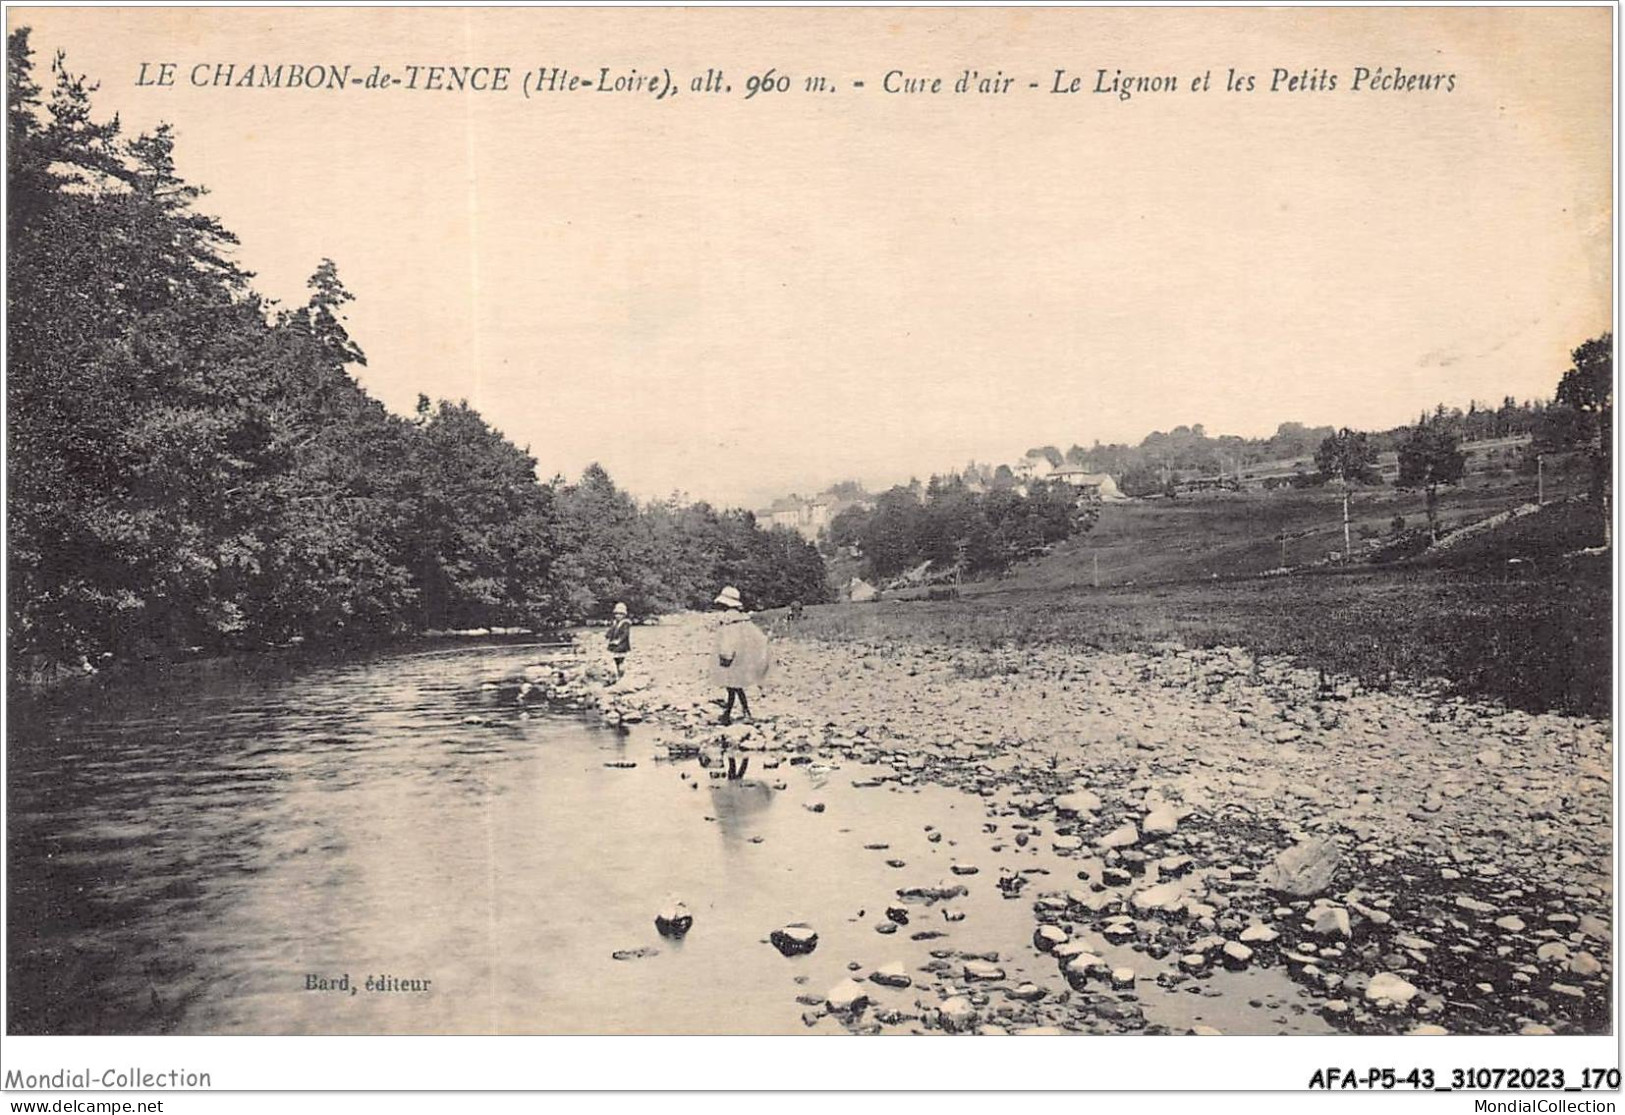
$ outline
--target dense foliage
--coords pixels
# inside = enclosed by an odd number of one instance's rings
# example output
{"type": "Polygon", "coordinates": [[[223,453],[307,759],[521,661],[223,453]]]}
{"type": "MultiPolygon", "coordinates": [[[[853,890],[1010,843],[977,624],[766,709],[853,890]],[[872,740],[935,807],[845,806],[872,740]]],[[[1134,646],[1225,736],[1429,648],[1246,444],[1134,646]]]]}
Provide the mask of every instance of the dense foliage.
{"type": "Polygon", "coordinates": [[[839,514],[829,528],[831,544],[856,548],[864,557],[867,574],[887,579],[929,561],[938,570],[957,569],[973,576],[1000,571],[1058,541],[1092,527],[1099,510],[1063,483],[1034,481],[1021,489],[999,486],[979,491],[956,474],[932,479],[926,488],[898,486],[880,495],[872,508],[852,508],[839,514]]]}
{"type": "Polygon", "coordinates": [[[577,484],[538,483],[534,461],[465,404],[421,400],[414,418],[393,415],[363,390],[350,371],[366,359],[343,325],[348,293],[330,260],[317,267],[304,306],[277,309],[260,297],[232,258],[233,235],[193,207],[203,192],[177,177],[168,128],[134,138],[92,116],[89,87],[55,59],[49,94],[38,86],[26,29],[8,38],[8,273],[9,631],[14,664],[177,647],[392,635],[430,628],[556,623],[604,613],[621,598],[639,612],[706,604],[723,582],[737,583],[751,608],[824,598],[824,569],[816,550],[794,535],[760,530],[751,515],[670,503],[640,508],[594,465],[577,484]]]}
{"type": "Polygon", "coordinates": [[[1365,433],[1344,428],[1336,434],[1326,438],[1315,452],[1315,464],[1318,476],[1323,481],[1336,480],[1345,484],[1368,483],[1377,480],[1375,465],[1377,454],[1365,433]]]}
{"type": "Polygon", "coordinates": [[[1461,453],[1457,439],[1443,424],[1424,415],[1398,449],[1399,472],[1396,482],[1397,487],[1425,490],[1427,498],[1426,508],[1432,537],[1437,538],[1437,490],[1441,484],[1458,484],[1465,474],[1465,456],[1461,453]]]}
{"type": "Polygon", "coordinates": [[[1547,428],[1539,440],[1543,448],[1577,450],[1585,454],[1590,464],[1592,500],[1606,522],[1610,520],[1613,428],[1612,421],[1613,384],[1612,363],[1612,333],[1607,333],[1587,341],[1572,352],[1572,365],[1559,382],[1554,410],[1562,413],[1564,420],[1547,428]]]}

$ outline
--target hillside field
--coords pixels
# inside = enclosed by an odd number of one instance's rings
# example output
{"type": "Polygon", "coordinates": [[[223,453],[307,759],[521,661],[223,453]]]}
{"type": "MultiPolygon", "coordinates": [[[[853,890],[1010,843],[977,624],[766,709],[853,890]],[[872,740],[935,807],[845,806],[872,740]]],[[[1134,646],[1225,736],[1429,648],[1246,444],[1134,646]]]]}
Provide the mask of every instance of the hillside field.
{"type": "MultiPolygon", "coordinates": [[[[1584,501],[1560,502],[1445,551],[1395,565],[1323,564],[1284,575],[1262,575],[1280,564],[1279,531],[1286,530],[1293,563],[1317,559],[1342,546],[1341,498],[1325,490],[1214,496],[1107,506],[1094,530],[997,580],[964,586],[961,600],[828,606],[809,610],[800,631],[817,638],[993,647],[1056,645],[1080,649],[1145,650],[1165,641],[1192,647],[1241,646],[1258,654],[1294,656],[1305,664],[1375,686],[1442,681],[1449,693],[1500,700],[1525,710],[1608,717],[1611,709],[1612,554],[1576,552],[1601,542],[1599,524],[1584,501]],[[1101,588],[1092,587],[1094,553],[1100,554],[1101,588]]],[[[1449,491],[1441,501],[1441,519],[1454,524],[1477,520],[1524,502],[1522,484],[1504,483],[1449,491]]],[[[1413,527],[1425,522],[1421,495],[1380,489],[1355,493],[1352,522],[1383,528],[1398,513],[1413,527]]]]}
{"type": "MultiPolygon", "coordinates": [[[[1216,493],[1104,505],[1095,527],[1012,571],[1005,579],[967,587],[966,592],[998,591],[1010,583],[1029,589],[1066,589],[1093,586],[1097,561],[1101,587],[1258,575],[1275,568],[1315,565],[1344,550],[1341,492],[1324,488],[1270,492],[1216,493]]],[[[1439,515],[1442,529],[1463,524],[1536,500],[1535,477],[1501,476],[1474,479],[1469,485],[1439,491],[1439,515]]],[[[1395,515],[1402,516],[1408,529],[1426,526],[1424,494],[1377,486],[1353,490],[1350,502],[1350,530],[1356,553],[1362,549],[1361,529],[1371,536],[1388,537],[1395,515]]],[[[1561,481],[1547,479],[1547,500],[1583,492],[1582,480],[1577,475],[1561,481]]]]}

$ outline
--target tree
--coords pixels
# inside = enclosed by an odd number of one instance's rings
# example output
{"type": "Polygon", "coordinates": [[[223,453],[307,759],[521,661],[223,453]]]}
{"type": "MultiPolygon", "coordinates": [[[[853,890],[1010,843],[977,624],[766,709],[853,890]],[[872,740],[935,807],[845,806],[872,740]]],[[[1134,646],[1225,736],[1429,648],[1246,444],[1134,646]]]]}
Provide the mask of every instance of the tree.
{"type": "Polygon", "coordinates": [[[1556,404],[1577,416],[1566,435],[1570,445],[1583,451],[1591,465],[1591,489],[1593,504],[1601,514],[1607,531],[1611,529],[1612,356],[1612,335],[1607,333],[1587,341],[1571,352],[1572,365],[1559,382],[1556,395],[1556,404]]]}
{"type": "Polygon", "coordinates": [[[1439,485],[1460,483],[1465,471],[1465,456],[1459,451],[1457,438],[1444,428],[1445,417],[1422,417],[1399,449],[1399,473],[1397,487],[1426,490],[1426,507],[1431,537],[1437,541],[1437,492],[1439,485]]]}
{"type": "Polygon", "coordinates": [[[89,84],[56,59],[48,98],[35,82],[26,28],[8,38],[7,435],[11,661],[23,672],[48,662],[271,641],[374,638],[442,626],[547,625],[587,616],[623,597],[638,611],[705,605],[722,583],[738,582],[758,605],[822,598],[824,567],[816,549],[796,535],[762,531],[748,512],[715,513],[705,505],[640,508],[595,466],[575,485],[537,483],[535,461],[464,403],[420,401],[412,421],[389,413],[352,376],[367,358],[344,325],[343,308],[352,300],[331,260],[320,261],[305,305],[273,312],[230,258],[236,238],[195,206],[204,191],[178,178],[170,130],[128,138],[115,120],[94,119],[89,84]]]}
{"type": "Polygon", "coordinates": [[[1315,464],[1323,480],[1338,480],[1347,485],[1372,482],[1378,478],[1374,467],[1377,455],[1366,434],[1343,428],[1337,433],[1324,439],[1315,453],[1315,464]]]}

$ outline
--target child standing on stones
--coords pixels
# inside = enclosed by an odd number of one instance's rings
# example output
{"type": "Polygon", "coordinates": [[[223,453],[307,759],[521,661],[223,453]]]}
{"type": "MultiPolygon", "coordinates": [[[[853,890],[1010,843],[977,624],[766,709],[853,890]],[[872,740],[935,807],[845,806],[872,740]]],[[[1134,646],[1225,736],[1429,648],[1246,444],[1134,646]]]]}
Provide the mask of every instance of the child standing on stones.
{"type": "Polygon", "coordinates": [[[713,603],[723,612],[718,630],[713,679],[726,689],[727,701],[721,722],[725,725],[732,723],[734,704],[738,702],[743,716],[748,720],[751,716],[745,687],[760,684],[769,671],[768,639],[743,610],[743,603],[735,586],[726,586],[713,603]]]}
{"type": "Polygon", "coordinates": [[[606,634],[609,653],[614,660],[618,681],[624,676],[624,662],[630,652],[631,646],[630,634],[631,626],[626,605],[618,602],[614,607],[612,622],[606,634]]]}

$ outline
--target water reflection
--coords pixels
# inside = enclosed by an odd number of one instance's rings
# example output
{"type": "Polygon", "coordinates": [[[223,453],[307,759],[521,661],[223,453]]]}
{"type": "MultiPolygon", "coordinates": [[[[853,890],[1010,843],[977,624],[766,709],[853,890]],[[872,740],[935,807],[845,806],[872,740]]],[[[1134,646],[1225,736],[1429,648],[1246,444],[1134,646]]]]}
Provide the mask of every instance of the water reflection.
{"type": "Polygon", "coordinates": [[[712,804],[719,830],[725,841],[741,842],[757,834],[759,815],[772,806],[775,790],[763,781],[748,779],[713,783],[711,787],[713,800],[712,804]]]}

